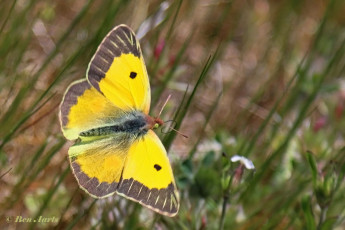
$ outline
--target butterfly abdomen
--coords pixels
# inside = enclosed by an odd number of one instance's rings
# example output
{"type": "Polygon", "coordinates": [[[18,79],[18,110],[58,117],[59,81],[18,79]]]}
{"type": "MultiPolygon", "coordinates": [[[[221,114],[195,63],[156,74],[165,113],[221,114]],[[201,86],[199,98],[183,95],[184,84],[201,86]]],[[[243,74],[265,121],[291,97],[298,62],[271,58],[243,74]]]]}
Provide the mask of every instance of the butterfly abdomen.
{"type": "Polygon", "coordinates": [[[149,129],[149,127],[147,121],[144,116],[139,115],[135,114],[130,114],[130,119],[126,119],[124,122],[113,125],[96,128],[85,131],[80,133],[80,136],[84,137],[97,136],[104,136],[113,134],[118,133],[124,133],[133,134],[136,136],[140,136],[146,134],[149,129]]]}
{"type": "Polygon", "coordinates": [[[116,125],[114,126],[108,126],[97,128],[91,129],[80,133],[80,136],[86,137],[89,136],[103,136],[108,135],[112,133],[118,132],[120,131],[120,127],[116,125]]]}

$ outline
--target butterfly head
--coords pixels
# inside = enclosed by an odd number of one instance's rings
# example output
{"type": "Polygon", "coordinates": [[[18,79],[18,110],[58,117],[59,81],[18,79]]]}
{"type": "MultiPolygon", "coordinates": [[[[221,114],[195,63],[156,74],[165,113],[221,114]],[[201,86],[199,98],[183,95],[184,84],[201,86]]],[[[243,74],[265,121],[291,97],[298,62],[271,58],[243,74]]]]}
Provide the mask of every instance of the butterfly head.
{"type": "Polygon", "coordinates": [[[148,116],[146,118],[147,123],[147,127],[150,129],[156,129],[163,125],[164,123],[160,118],[156,118],[148,116]]]}
{"type": "Polygon", "coordinates": [[[164,122],[159,118],[154,118],[155,125],[154,123],[153,129],[154,129],[158,128],[164,124],[164,122]]]}

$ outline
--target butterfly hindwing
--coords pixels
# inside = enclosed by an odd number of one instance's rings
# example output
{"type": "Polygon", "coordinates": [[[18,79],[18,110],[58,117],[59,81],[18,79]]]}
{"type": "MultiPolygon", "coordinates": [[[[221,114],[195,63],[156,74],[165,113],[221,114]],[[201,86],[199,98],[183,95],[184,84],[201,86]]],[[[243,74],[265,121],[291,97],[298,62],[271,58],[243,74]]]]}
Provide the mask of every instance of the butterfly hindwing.
{"type": "Polygon", "coordinates": [[[152,130],[149,130],[147,134],[135,141],[130,147],[125,164],[121,182],[117,191],[118,193],[138,202],[164,215],[173,216],[177,213],[179,206],[178,195],[172,171],[165,149],[158,137],[152,130]]]}
{"type": "Polygon", "coordinates": [[[100,198],[112,195],[116,190],[120,181],[123,168],[128,150],[128,143],[126,144],[120,141],[124,137],[120,135],[111,136],[102,138],[88,137],[83,138],[81,142],[74,144],[69,150],[69,155],[71,167],[80,187],[93,197],[100,198]]]}
{"type": "Polygon", "coordinates": [[[104,39],[98,48],[89,65],[87,72],[87,77],[91,85],[93,86],[115,105],[123,110],[127,110],[136,109],[142,111],[146,114],[149,112],[150,104],[150,89],[149,80],[141,51],[140,46],[132,30],[127,25],[121,25],[114,28],[104,39]]]}

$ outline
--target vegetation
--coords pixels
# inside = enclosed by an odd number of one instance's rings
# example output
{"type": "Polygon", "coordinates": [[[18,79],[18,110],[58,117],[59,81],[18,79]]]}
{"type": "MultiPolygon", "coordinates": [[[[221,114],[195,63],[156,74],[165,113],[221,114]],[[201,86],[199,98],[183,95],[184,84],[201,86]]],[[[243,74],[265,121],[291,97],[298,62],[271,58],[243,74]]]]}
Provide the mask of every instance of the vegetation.
{"type": "Polygon", "coordinates": [[[168,1],[84,0],[80,1],[4,0],[0,8],[0,133],[0,229],[261,229],[345,229],[345,187],[344,183],[345,169],[345,83],[344,79],[345,63],[345,2],[341,0],[289,0],[276,1],[260,0],[168,1]],[[138,34],[149,74],[152,91],[151,116],[157,114],[168,95],[172,95],[161,117],[181,132],[189,136],[188,140],[175,132],[157,131],[169,153],[180,196],[181,204],[179,214],[172,218],[162,216],[120,196],[97,200],[90,197],[80,189],[70,170],[67,154],[70,145],[61,134],[58,118],[58,106],[66,89],[73,80],[84,78],[88,63],[104,36],[115,26],[123,23],[131,26],[138,34]],[[231,162],[233,155],[244,156],[254,163],[255,170],[246,168],[243,161],[231,162]]]}

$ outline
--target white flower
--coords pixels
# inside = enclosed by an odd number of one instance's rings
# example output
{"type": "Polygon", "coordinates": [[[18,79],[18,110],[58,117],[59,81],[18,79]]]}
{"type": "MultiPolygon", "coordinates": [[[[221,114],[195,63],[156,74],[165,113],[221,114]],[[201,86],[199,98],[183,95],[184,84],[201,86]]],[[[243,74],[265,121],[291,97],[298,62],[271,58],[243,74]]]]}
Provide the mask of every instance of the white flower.
{"type": "Polygon", "coordinates": [[[237,155],[235,155],[231,157],[231,162],[235,162],[240,161],[246,168],[250,170],[254,170],[255,168],[255,167],[252,161],[248,159],[245,157],[237,155]]]}

